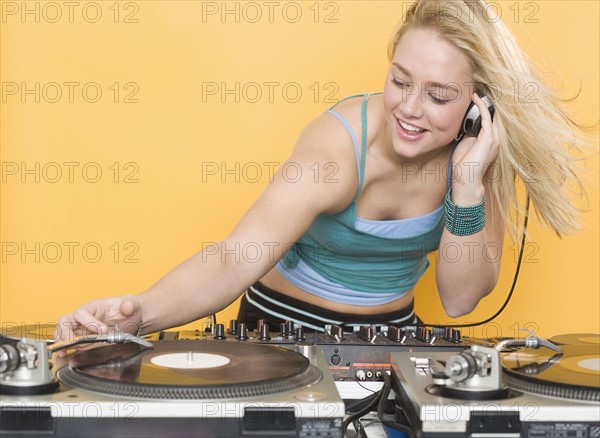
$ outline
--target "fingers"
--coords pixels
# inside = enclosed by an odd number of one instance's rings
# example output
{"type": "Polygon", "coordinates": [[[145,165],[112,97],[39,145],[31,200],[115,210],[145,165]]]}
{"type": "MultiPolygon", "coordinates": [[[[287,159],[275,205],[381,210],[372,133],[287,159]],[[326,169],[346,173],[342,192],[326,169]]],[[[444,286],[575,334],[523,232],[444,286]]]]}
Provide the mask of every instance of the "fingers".
{"type": "Polygon", "coordinates": [[[84,332],[88,332],[101,334],[108,332],[108,325],[102,320],[95,316],[99,314],[102,315],[107,311],[101,307],[105,303],[95,301],[77,309],[73,314],[82,327],[84,332]]]}
{"type": "Polygon", "coordinates": [[[96,316],[105,314],[107,309],[103,309],[103,304],[106,306],[102,301],[93,301],[75,310],[73,313],[61,317],[58,322],[55,334],[55,340],[68,340],[89,333],[108,333],[108,325],[96,316]]]}
{"type": "MultiPolygon", "coordinates": [[[[96,318],[84,307],[83,307],[76,310],[74,313],[61,317],[58,321],[54,337],[55,341],[70,340],[88,333],[90,332],[97,333],[102,333],[107,332],[108,329],[106,325],[96,318]]],[[[67,351],[62,350],[57,352],[58,357],[63,357],[67,355],[67,351]]]]}
{"type": "Polygon", "coordinates": [[[476,140],[482,145],[488,145],[481,151],[484,155],[480,157],[483,165],[483,171],[485,172],[496,157],[498,153],[500,141],[499,127],[500,123],[499,117],[494,121],[488,107],[481,97],[474,92],[473,100],[479,109],[481,116],[481,130],[476,140]]]}
{"type": "Polygon", "coordinates": [[[75,321],[72,315],[65,315],[58,320],[54,335],[54,340],[59,341],[72,339],[75,337],[74,328],[78,323],[75,321]]]}
{"type": "Polygon", "coordinates": [[[87,311],[81,308],[73,313],[62,317],[59,319],[55,333],[55,340],[67,340],[90,333],[107,333],[107,326],[99,320],[95,318],[87,311]]]}
{"type": "Polygon", "coordinates": [[[500,120],[497,116],[494,121],[486,103],[478,94],[474,93],[472,97],[473,102],[478,108],[481,115],[481,129],[477,137],[466,137],[458,144],[453,157],[454,162],[458,165],[465,164],[476,165],[473,169],[473,173],[465,171],[464,176],[468,173],[469,177],[468,183],[474,182],[479,184],[483,181],[485,173],[498,154],[500,133],[499,124],[500,120]]]}
{"type": "Polygon", "coordinates": [[[478,94],[474,92],[472,99],[475,104],[478,108],[481,116],[481,126],[483,131],[491,133],[492,131],[492,125],[493,123],[491,114],[486,104],[478,94]]]}
{"type": "MultiPolygon", "coordinates": [[[[129,323],[140,319],[140,305],[138,297],[133,295],[128,295],[122,298],[112,298],[92,301],[80,307],[71,314],[66,315],[60,318],[55,336],[55,340],[63,340],[86,334],[97,334],[107,333],[111,327],[117,324],[129,323]]],[[[128,330],[124,327],[120,327],[119,330],[128,330]]]]}
{"type": "Polygon", "coordinates": [[[499,120],[494,120],[491,113],[486,104],[480,96],[476,93],[473,94],[473,101],[479,109],[481,116],[481,131],[477,139],[488,137],[492,144],[493,148],[497,148],[499,144],[499,120]]]}
{"type": "MultiPolygon", "coordinates": [[[[128,295],[122,298],[111,298],[92,301],[80,307],[72,313],[64,316],[59,319],[54,337],[56,341],[69,340],[83,335],[94,334],[102,334],[107,333],[111,330],[115,330],[124,331],[130,333],[137,333],[141,320],[141,310],[139,298],[133,295],[128,295]]],[[[58,352],[59,356],[64,356],[65,352],[58,352]]]]}
{"type": "Polygon", "coordinates": [[[493,120],[492,127],[495,145],[498,147],[500,143],[500,129],[502,125],[502,120],[498,117],[497,116],[496,120],[493,120]]]}

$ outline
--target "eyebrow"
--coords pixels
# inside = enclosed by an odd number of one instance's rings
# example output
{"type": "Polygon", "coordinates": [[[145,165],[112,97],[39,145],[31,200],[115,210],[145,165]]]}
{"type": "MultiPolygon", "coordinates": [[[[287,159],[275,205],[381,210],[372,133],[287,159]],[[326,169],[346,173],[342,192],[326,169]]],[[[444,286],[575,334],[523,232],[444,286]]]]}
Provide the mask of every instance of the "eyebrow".
{"type": "MultiPolygon", "coordinates": [[[[442,84],[442,83],[435,81],[429,81],[426,85],[431,85],[437,88],[443,88],[450,89],[458,93],[462,92],[461,91],[452,85],[453,83],[442,84]]],[[[396,62],[392,63],[392,65],[393,65],[404,74],[408,76],[409,78],[413,78],[410,72],[405,68],[396,62]]]]}

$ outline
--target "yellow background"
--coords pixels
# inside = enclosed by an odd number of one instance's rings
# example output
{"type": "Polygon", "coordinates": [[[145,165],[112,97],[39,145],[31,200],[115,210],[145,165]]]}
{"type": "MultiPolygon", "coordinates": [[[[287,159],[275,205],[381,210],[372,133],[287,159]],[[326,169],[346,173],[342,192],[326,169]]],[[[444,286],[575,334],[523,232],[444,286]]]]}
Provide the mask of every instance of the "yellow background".
{"type": "MultiPolygon", "coordinates": [[[[60,2],[1,2],[1,149],[2,175],[0,227],[2,245],[0,321],[5,325],[50,322],[90,299],[143,291],[167,271],[207,243],[224,238],[267,183],[271,167],[286,160],[302,127],[337,100],[351,94],[381,90],[387,68],[386,49],[389,36],[408,3],[391,1],[284,2],[117,1],[77,2],[71,7],[60,2]]],[[[598,157],[585,161],[589,174],[586,184],[589,200],[582,233],[559,240],[533,218],[524,261],[514,297],[498,319],[467,334],[514,336],[518,327],[528,327],[545,336],[561,333],[599,331],[598,157]]],[[[550,81],[568,98],[581,87],[581,94],[567,109],[581,121],[593,123],[599,119],[599,2],[560,0],[530,2],[502,1],[491,3],[534,60],[548,67],[550,81]]],[[[487,318],[499,308],[508,293],[516,265],[517,243],[506,240],[501,280],[493,294],[482,301],[475,312],[459,321],[472,322],[487,318]]],[[[418,286],[417,312],[426,322],[451,323],[440,306],[431,269],[418,286]]],[[[217,316],[222,321],[235,317],[235,304],[217,316]]]]}

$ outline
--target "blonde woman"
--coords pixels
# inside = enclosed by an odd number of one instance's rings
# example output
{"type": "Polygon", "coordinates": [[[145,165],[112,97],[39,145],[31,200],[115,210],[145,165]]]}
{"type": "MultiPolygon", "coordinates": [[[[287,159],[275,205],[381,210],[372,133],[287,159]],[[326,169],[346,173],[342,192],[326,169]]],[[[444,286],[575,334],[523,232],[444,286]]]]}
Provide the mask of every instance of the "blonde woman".
{"type": "Polygon", "coordinates": [[[400,324],[417,322],[414,312],[414,287],[429,265],[427,254],[446,245],[465,245],[482,249],[458,260],[439,259],[436,269],[437,288],[445,310],[452,318],[469,313],[497,284],[505,231],[515,232],[519,208],[515,186],[518,176],[524,183],[537,213],[559,236],[576,229],[576,210],[567,197],[565,181],[574,177],[567,148],[573,141],[577,127],[564,113],[556,96],[544,86],[506,28],[483,1],[417,1],[409,10],[390,41],[389,52],[390,64],[382,92],[348,97],[309,123],[303,130],[287,163],[300,170],[292,181],[280,171],[226,239],[191,256],[142,294],[92,301],[59,320],[58,340],[80,335],[85,327],[104,332],[115,323],[133,333],[148,333],[186,323],[225,308],[243,294],[238,319],[253,328],[258,319],[266,319],[271,325],[290,320],[310,330],[322,330],[326,324],[356,325],[361,323],[400,324]],[[472,104],[480,114],[481,130],[475,135],[463,135],[463,119],[472,104]],[[260,258],[233,257],[231,249],[261,244],[260,258]],[[333,169],[332,177],[315,180],[310,168],[316,164],[333,169]]]}

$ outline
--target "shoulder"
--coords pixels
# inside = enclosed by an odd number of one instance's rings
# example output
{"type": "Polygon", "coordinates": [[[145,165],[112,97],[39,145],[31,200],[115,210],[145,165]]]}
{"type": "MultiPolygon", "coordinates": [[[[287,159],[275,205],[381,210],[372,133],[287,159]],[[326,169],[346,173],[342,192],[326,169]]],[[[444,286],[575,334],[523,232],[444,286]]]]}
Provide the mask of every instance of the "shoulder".
{"type": "MultiPolygon", "coordinates": [[[[363,105],[366,99],[365,95],[356,96],[340,102],[332,109],[347,122],[351,128],[358,143],[359,151],[361,144],[361,140],[363,133],[363,122],[365,122],[367,139],[367,147],[381,132],[385,127],[385,120],[383,100],[383,93],[371,93],[368,98],[365,108],[363,121],[363,105]]],[[[330,114],[331,118],[335,117],[330,114]]]]}
{"type": "MultiPolygon", "coordinates": [[[[351,130],[357,143],[360,152],[363,122],[362,113],[362,107],[366,97],[363,95],[359,95],[349,97],[335,105],[330,111],[326,111],[306,126],[299,139],[314,134],[324,139],[335,142],[332,146],[338,145],[346,151],[349,149],[353,152],[354,148],[352,137],[348,131],[351,130]]],[[[383,98],[382,94],[371,94],[368,100],[365,113],[367,124],[367,138],[377,134],[382,127],[383,107],[383,98]]]]}
{"type": "MultiPolygon", "coordinates": [[[[358,163],[356,149],[360,160],[363,120],[362,115],[363,104],[366,95],[357,95],[344,99],[309,123],[301,133],[296,144],[295,153],[299,151],[306,151],[321,156],[328,156],[343,164],[347,164],[356,173],[358,163]]],[[[382,103],[382,97],[379,93],[369,97],[365,112],[368,130],[367,135],[368,140],[381,129],[382,103]]]]}
{"type": "MultiPolygon", "coordinates": [[[[329,112],[325,111],[308,123],[299,135],[292,153],[282,168],[286,167],[295,175],[302,174],[302,180],[310,180],[311,186],[315,184],[326,190],[327,194],[322,194],[330,199],[330,204],[329,212],[341,211],[351,203],[357,193],[359,181],[357,156],[352,138],[349,134],[348,129],[339,119],[329,112]]],[[[360,154],[360,107],[361,97],[346,100],[335,106],[335,110],[347,123],[354,132],[360,154]]]]}
{"type": "MultiPolygon", "coordinates": [[[[327,192],[320,195],[322,201],[328,198],[328,212],[333,213],[341,211],[349,205],[357,194],[359,185],[359,163],[361,151],[361,112],[363,96],[355,96],[338,103],[333,110],[347,122],[348,127],[339,119],[331,113],[326,111],[307,124],[300,134],[290,157],[282,167],[284,171],[289,171],[293,176],[301,175],[301,179],[297,183],[303,182],[311,186],[319,186],[327,192]],[[357,142],[358,156],[351,136],[347,129],[352,131],[357,142]]],[[[367,118],[369,119],[367,141],[380,129],[381,111],[381,95],[372,95],[369,99],[367,110],[367,118]]]]}
{"type": "Polygon", "coordinates": [[[383,94],[379,92],[370,93],[347,97],[336,104],[332,109],[345,118],[354,126],[360,128],[361,124],[362,107],[365,100],[369,100],[366,107],[367,114],[367,118],[370,119],[379,115],[380,109],[383,105],[383,94]]]}

